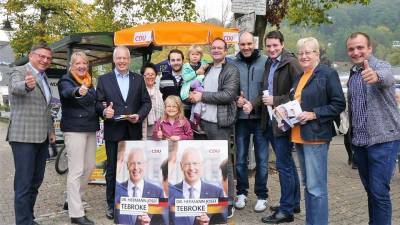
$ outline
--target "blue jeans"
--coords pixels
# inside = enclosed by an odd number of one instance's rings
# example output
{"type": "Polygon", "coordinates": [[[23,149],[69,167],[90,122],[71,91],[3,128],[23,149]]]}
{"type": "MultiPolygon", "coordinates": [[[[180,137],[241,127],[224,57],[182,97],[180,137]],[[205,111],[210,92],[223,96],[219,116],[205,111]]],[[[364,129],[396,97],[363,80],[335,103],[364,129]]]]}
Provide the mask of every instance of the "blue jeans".
{"type": "Polygon", "coordinates": [[[367,193],[368,199],[369,221],[370,225],[391,225],[392,209],[390,194],[390,184],[392,172],[394,168],[400,141],[392,141],[384,143],[377,144],[367,147],[352,146],[355,151],[355,160],[357,164],[360,177],[363,185],[367,193]]]}
{"type": "Polygon", "coordinates": [[[327,178],[327,161],[329,142],[324,144],[296,144],[302,175],[302,181],[304,186],[304,190],[306,214],[306,225],[328,225],[328,201],[327,178]]]}
{"type": "Polygon", "coordinates": [[[276,163],[277,169],[279,173],[279,180],[281,189],[281,193],[279,211],[280,211],[287,215],[293,215],[293,211],[295,207],[300,207],[300,185],[299,178],[294,160],[292,154],[293,144],[286,135],[281,137],[275,137],[275,145],[276,163]]]}
{"type": "Polygon", "coordinates": [[[250,136],[253,132],[253,140],[255,151],[256,167],[254,191],[258,198],[259,199],[267,199],[268,197],[267,189],[268,169],[268,141],[272,139],[272,129],[263,132],[260,121],[259,119],[238,119],[235,125],[236,160],[237,187],[236,185],[237,195],[243,194],[247,196],[249,187],[248,176],[248,157],[250,136]]]}
{"type": "Polygon", "coordinates": [[[14,160],[15,169],[14,184],[14,190],[15,194],[14,198],[14,202],[16,225],[29,225],[33,224],[34,216],[34,207],[38,193],[38,190],[42,183],[44,176],[46,163],[46,159],[48,155],[48,141],[41,143],[32,143],[10,142],[10,145],[12,149],[14,160]]]}

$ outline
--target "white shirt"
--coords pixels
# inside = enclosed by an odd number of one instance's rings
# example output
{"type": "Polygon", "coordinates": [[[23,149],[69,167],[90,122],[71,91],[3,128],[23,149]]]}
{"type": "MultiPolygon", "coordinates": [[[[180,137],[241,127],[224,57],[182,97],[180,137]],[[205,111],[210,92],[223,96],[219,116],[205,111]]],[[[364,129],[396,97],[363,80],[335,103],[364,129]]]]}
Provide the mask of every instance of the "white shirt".
{"type": "Polygon", "coordinates": [[[128,95],[129,89],[129,82],[130,84],[129,75],[129,70],[126,74],[122,74],[116,69],[114,69],[114,71],[116,75],[117,82],[121,92],[122,96],[125,102],[126,100],[128,95]]]}
{"type": "MultiPolygon", "coordinates": [[[[137,190],[136,188],[136,197],[142,197],[143,193],[144,185],[144,181],[142,178],[137,185],[136,183],[137,190]]],[[[130,197],[134,197],[133,194],[133,188],[135,185],[135,183],[134,185],[130,179],[128,181],[128,196],[130,197]]]]}
{"type": "Polygon", "coordinates": [[[175,79],[178,84],[182,78],[181,74],[179,74],[174,71],[172,71],[172,75],[175,79]]]}
{"type": "Polygon", "coordinates": [[[31,68],[33,73],[36,74],[36,75],[42,83],[43,89],[44,87],[44,92],[47,103],[49,104],[51,99],[51,94],[49,84],[48,86],[46,75],[44,71],[41,73],[37,70],[29,63],[30,68],[31,68]]]}
{"type": "Polygon", "coordinates": [[[189,199],[190,193],[189,188],[193,187],[193,193],[194,199],[198,199],[200,198],[201,188],[201,180],[199,180],[192,186],[191,186],[183,180],[183,195],[185,199],[189,199]]]}

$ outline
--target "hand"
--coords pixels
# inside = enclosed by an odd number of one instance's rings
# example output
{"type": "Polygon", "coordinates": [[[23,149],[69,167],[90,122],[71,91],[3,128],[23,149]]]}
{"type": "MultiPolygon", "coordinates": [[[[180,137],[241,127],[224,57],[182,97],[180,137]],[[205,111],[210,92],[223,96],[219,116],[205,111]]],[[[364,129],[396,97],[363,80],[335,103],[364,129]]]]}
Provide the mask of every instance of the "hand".
{"type": "Polygon", "coordinates": [[[250,101],[249,101],[245,99],[245,102],[243,106],[243,110],[245,114],[250,114],[253,109],[253,107],[250,101]]]}
{"type": "Polygon", "coordinates": [[[264,96],[263,95],[262,100],[264,104],[265,105],[269,106],[273,106],[273,96],[264,96]]]}
{"type": "Polygon", "coordinates": [[[32,90],[34,89],[36,85],[36,81],[33,75],[32,74],[31,69],[30,71],[28,68],[27,73],[25,77],[25,84],[28,89],[32,90]]]}
{"type": "Polygon", "coordinates": [[[52,145],[53,144],[56,142],[56,137],[54,132],[50,132],[49,137],[49,141],[52,145]]]}
{"type": "Polygon", "coordinates": [[[139,115],[137,114],[132,114],[128,116],[127,120],[132,123],[138,123],[139,121],[139,115]]]}
{"type": "Polygon", "coordinates": [[[296,118],[302,123],[304,123],[308,121],[313,120],[317,118],[315,113],[314,112],[310,112],[304,111],[296,118]]]}
{"type": "Polygon", "coordinates": [[[205,71],[201,66],[196,72],[197,75],[204,75],[205,71]]]}
{"type": "Polygon", "coordinates": [[[113,104],[113,102],[110,102],[109,106],[106,108],[105,107],[104,114],[107,119],[111,119],[114,115],[113,104]]]}
{"type": "Polygon", "coordinates": [[[147,215],[149,214],[143,214],[145,215],[141,215],[137,216],[138,222],[139,220],[140,225],[149,225],[151,221],[151,218],[147,215]]]}
{"type": "Polygon", "coordinates": [[[364,81],[368,84],[374,84],[378,82],[378,76],[376,72],[370,67],[369,68],[369,64],[367,60],[364,60],[364,69],[361,73],[361,75],[364,81]]]}
{"type": "Polygon", "coordinates": [[[88,90],[88,89],[85,84],[84,82],[79,89],[79,93],[81,96],[85,96],[87,94],[88,90]]]}
{"type": "Polygon", "coordinates": [[[210,220],[210,219],[206,213],[202,213],[201,215],[196,217],[196,221],[197,220],[199,225],[208,225],[210,220]]]}
{"type": "Polygon", "coordinates": [[[202,95],[202,93],[201,92],[193,91],[192,91],[190,95],[190,100],[192,103],[196,103],[201,101],[202,95]]]}
{"type": "Polygon", "coordinates": [[[169,137],[169,140],[174,141],[179,141],[180,139],[180,137],[178,136],[174,136],[176,135],[169,137]]]}
{"type": "Polygon", "coordinates": [[[157,138],[162,139],[163,137],[163,133],[160,125],[158,132],[157,130],[157,138]]]}
{"type": "Polygon", "coordinates": [[[240,95],[237,100],[237,107],[242,108],[244,104],[246,99],[244,98],[244,94],[242,90],[240,93],[240,95]]]}

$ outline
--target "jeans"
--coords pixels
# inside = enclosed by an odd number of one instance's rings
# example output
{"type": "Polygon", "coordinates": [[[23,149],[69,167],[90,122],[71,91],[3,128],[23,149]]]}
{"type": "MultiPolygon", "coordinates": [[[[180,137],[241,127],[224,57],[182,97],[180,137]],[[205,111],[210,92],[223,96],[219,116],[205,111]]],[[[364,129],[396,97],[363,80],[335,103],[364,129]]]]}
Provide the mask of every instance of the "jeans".
{"type": "Polygon", "coordinates": [[[352,146],[355,151],[354,157],[357,164],[361,181],[367,193],[368,199],[369,221],[370,225],[391,225],[392,209],[390,194],[390,184],[392,172],[395,166],[398,148],[400,141],[392,141],[366,147],[352,146]]]}
{"type": "Polygon", "coordinates": [[[258,199],[267,199],[268,197],[267,189],[268,169],[268,141],[270,140],[274,146],[271,126],[266,132],[262,130],[260,119],[238,119],[235,125],[236,160],[237,187],[236,185],[237,195],[243,194],[247,196],[249,187],[247,162],[249,149],[250,136],[253,132],[253,140],[255,151],[256,167],[254,191],[258,199]]]}
{"type": "Polygon", "coordinates": [[[279,137],[275,137],[274,141],[275,143],[276,165],[277,169],[279,173],[279,180],[281,189],[281,193],[279,211],[280,211],[287,215],[293,215],[293,211],[295,207],[300,207],[300,184],[296,166],[292,154],[293,144],[286,135],[279,137]]]}
{"type": "Polygon", "coordinates": [[[306,225],[328,225],[328,201],[327,178],[327,162],[329,142],[324,144],[296,144],[302,175],[302,180],[304,187],[305,204],[306,214],[306,225]]]}
{"type": "Polygon", "coordinates": [[[34,207],[38,193],[38,190],[42,183],[44,176],[46,163],[46,159],[48,155],[48,141],[41,143],[32,143],[10,142],[10,145],[12,149],[14,160],[15,169],[14,184],[14,190],[15,194],[14,199],[14,204],[16,225],[29,225],[33,224],[34,216],[34,207]]]}

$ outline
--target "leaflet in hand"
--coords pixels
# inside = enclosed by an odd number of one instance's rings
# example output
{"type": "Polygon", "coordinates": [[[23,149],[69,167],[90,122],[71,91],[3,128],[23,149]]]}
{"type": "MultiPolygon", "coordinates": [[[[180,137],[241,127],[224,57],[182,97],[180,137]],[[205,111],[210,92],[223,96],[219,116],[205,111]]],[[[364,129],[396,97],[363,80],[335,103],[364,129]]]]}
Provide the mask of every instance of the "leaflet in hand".
{"type": "Polygon", "coordinates": [[[279,106],[273,110],[273,115],[277,121],[278,122],[278,126],[282,131],[286,131],[293,127],[296,124],[300,122],[297,118],[302,112],[301,106],[297,100],[294,100],[287,103],[283,104],[279,106]]]}
{"type": "Polygon", "coordinates": [[[116,121],[127,120],[129,116],[130,115],[118,115],[120,116],[115,116],[114,119],[116,121]]]}

